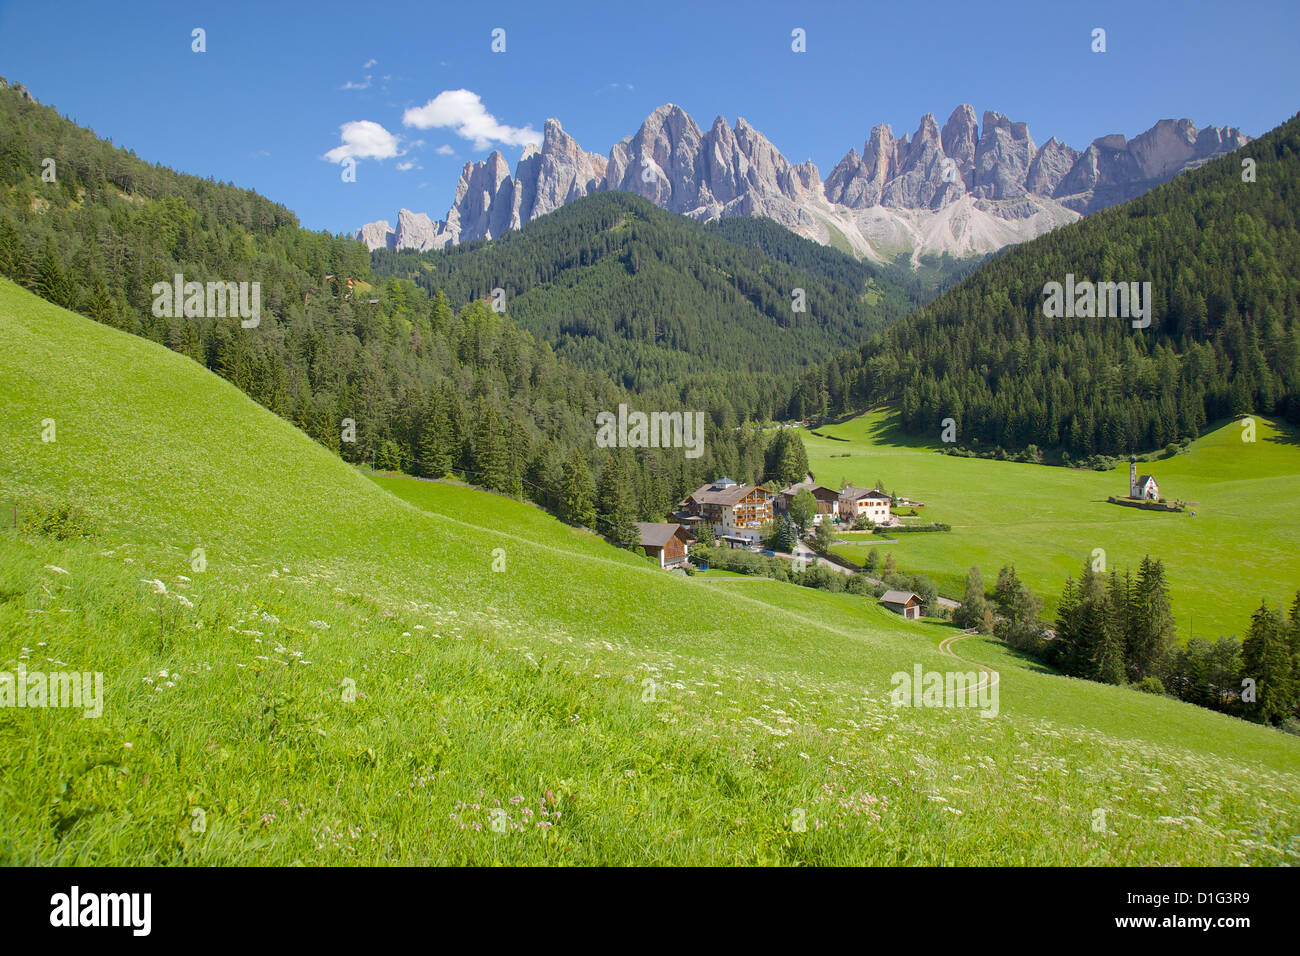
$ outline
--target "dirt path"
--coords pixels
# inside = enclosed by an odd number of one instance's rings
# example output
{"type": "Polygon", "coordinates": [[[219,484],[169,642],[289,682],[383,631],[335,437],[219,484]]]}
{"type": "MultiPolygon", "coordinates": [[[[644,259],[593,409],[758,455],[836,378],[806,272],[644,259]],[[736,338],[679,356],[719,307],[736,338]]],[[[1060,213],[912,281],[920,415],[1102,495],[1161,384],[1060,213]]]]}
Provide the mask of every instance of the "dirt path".
{"type": "Polygon", "coordinates": [[[940,652],[945,655],[977,667],[983,672],[984,676],[974,689],[978,690],[986,685],[992,688],[1000,683],[1000,673],[990,667],[968,659],[960,657],[952,648],[958,642],[972,636],[977,632],[972,629],[946,638],[939,645],[940,652]]]}

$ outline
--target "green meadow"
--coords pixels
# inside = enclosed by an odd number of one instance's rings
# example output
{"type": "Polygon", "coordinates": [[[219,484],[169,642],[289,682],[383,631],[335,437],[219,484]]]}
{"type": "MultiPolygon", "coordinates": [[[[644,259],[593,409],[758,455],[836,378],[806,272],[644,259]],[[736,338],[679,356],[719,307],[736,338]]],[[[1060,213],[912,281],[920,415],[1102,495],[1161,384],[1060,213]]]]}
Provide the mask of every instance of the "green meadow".
{"type": "MultiPolygon", "coordinates": [[[[0,864],[887,864],[1276,865],[1300,861],[1300,739],[1171,700],[1052,675],[987,639],[965,638],[952,651],[998,672],[996,717],[969,707],[894,707],[889,696],[895,672],[976,670],[939,647],[951,627],[902,621],[867,599],[752,578],[674,576],[524,504],[457,485],[362,474],[184,356],[58,309],[0,280],[0,428],[6,451],[0,461],[0,670],[102,672],[103,716],[87,719],[78,708],[0,707],[0,864]]],[[[942,497],[940,477],[921,478],[931,456],[904,447],[877,462],[834,459],[931,502],[938,516],[959,526],[960,496],[942,497]],[[892,473],[889,459],[917,470],[892,473]]],[[[1099,478],[1037,469],[1066,483],[1099,478]]],[[[1181,496],[1173,470],[1156,471],[1181,496]]]]}
{"type": "Polygon", "coordinates": [[[895,545],[868,534],[843,536],[855,542],[833,550],[860,563],[872,546],[883,556],[890,551],[901,570],[928,575],[945,595],[961,599],[967,569],[978,564],[990,590],[1002,565],[1013,562],[1020,577],[1045,599],[1048,613],[1053,613],[1067,575],[1077,577],[1083,564],[1101,548],[1107,568],[1136,568],[1144,554],[1165,562],[1181,640],[1193,634],[1213,639],[1224,634],[1242,635],[1261,599],[1289,606],[1300,586],[1300,507],[1300,431],[1283,423],[1257,417],[1254,442],[1244,442],[1242,424],[1229,421],[1192,443],[1184,454],[1138,464],[1139,472],[1155,474],[1163,497],[1190,502],[1186,513],[1145,511],[1107,503],[1107,496],[1128,494],[1128,465],[1105,472],[943,455],[938,442],[928,443],[900,435],[894,413],[886,408],[817,431],[841,440],[802,433],[817,481],[837,489],[843,479],[867,488],[881,480],[889,491],[925,503],[918,520],[950,523],[952,532],[899,534],[895,545]]]}

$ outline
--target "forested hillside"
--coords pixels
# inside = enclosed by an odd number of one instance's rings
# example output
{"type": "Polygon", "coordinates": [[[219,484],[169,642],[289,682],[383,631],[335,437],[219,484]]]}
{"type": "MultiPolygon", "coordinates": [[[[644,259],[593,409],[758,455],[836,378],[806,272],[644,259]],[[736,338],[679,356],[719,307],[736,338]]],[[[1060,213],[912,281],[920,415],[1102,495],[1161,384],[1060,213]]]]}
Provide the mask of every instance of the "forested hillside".
{"type": "Polygon", "coordinates": [[[739,406],[766,415],[783,401],[789,385],[777,376],[796,372],[894,322],[934,294],[920,284],[904,286],[881,269],[798,236],[767,219],[740,219],[706,225],[665,211],[630,193],[612,192],[586,196],[493,241],[479,240],[432,252],[377,250],[372,264],[376,275],[410,278],[428,290],[443,288],[455,302],[487,297],[502,288],[508,316],[584,368],[603,370],[635,392],[712,379],[725,381],[730,398],[739,406]],[[795,289],[803,291],[796,312],[795,289]]]}
{"type": "Polygon", "coordinates": [[[969,448],[1018,450],[1032,444],[1076,457],[1149,450],[1198,433],[1208,421],[1251,411],[1300,419],[1300,123],[1295,117],[1237,154],[1213,161],[1133,200],[1009,250],[905,320],[802,377],[787,410],[793,416],[848,413],[887,399],[900,403],[904,430],[937,436],[946,417],[956,420],[958,443],[969,448]],[[1077,280],[1151,283],[1153,304],[1150,328],[1134,328],[1126,318],[1046,318],[1043,311],[1045,283],[1064,283],[1071,273],[1077,280]],[[1244,156],[1255,160],[1254,181],[1242,167],[1244,156]]]}
{"type": "Polygon", "coordinates": [[[574,522],[593,523],[622,541],[635,517],[657,520],[688,491],[722,473],[747,481],[798,478],[806,466],[787,434],[777,443],[756,428],[740,429],[745,420],[722,390],[704,388],[636,398],[598,372],[580,369],[505,316],[500,316],[452,281],[450,298],[396,278],[371,285],[369,254],[361,243],[303,230],[292,212],[250,191],[147,164],[5,85],[0,91],[0,272],[61,306],[168,346],[216,372],[347,460],[424,475],[460,474],[472,482],[543,503],[574,522]],[[611,453],[594,448],[595,412],[616,409],[621,401],[639,407],[707,411],[705,453],[687,460],[680,449],[611,453]],[[260,282],[263,306],[257,328],[231,318],[154,316],[152,286],[178,274],[191,281],[260,282]]]}

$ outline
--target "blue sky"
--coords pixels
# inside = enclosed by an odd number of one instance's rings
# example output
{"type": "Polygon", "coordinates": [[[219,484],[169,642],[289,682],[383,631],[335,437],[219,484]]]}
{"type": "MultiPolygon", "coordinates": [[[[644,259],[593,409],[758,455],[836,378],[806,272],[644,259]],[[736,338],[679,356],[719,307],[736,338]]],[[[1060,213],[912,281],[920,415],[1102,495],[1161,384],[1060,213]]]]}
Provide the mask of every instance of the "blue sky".
{"type": "Polygon", "coordinates": [[[26,84],[39,99],[149,161],[255,189],[295,210],[307,227],[344,232],[381,217],[394,223],[400,206],[444,217],[462,166],[500,148],[513,167],[527,133],[554,115],[585,149],[604,154],[663,102],[678,102],[706,129],[717,115],[746,118],[795,163],[811,157],[824,177],[851,146],[860,150],[873,124],[890,123],[896,135],[913,132],[926,111],[943,120],[962,101],[1027,122],[1037,144],[1054,135],[1078,149],[1107,132],[1134,136],[1161,118],[1190,118],[1198,125],[1231,125],[1257,136],[1296,113],[1300,6],[1287,0],[1216,2],[853,2],[355,3],[5,3],[0,3],[0,76],[26,84]],[[343,182],[337,159],[357,152],[356,182],[343,182]],[[807,53],[791,52],[791,30],[806,30],[807,53]],[[1107,52],[1091,52],[1091,33],[1105,28],[1107,52]],[[206,53],[191,51],[195,27],[206,30],[206,53]],[[505,29],[506,52],[490,51],[495,28],[505,29]]]}

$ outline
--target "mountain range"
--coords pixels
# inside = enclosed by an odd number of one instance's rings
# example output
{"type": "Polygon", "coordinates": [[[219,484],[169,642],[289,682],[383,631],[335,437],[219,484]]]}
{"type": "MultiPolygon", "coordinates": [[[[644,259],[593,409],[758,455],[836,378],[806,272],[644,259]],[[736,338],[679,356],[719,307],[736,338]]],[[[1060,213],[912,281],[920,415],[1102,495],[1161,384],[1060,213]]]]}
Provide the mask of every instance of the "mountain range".
{"type": "Polygon", "coordinates": [[[987,254],[1128,199],[1249,141],[1237,128],[1194,126],[1190,120],[1162,120],[1130,141],[1120,134],[1103,135],[1081,152],[1053,138],[1037,147],[1026,124],[986,110],[978,123],[974,109],[963,103],[941,128],[932,113],[922,118],[915,133],[896,138],[888,124],[874,127],[860,154],[851,148],[824,180],[811,160],[792,165],[764,135],[740,117],[732,128],[720,115],[706,132],[679,106],[667,104],[653,111],[634,135],[614,144],[607,157],[584,150],[553,117],[545,122],[541,145],[526,145],[513,174],[500,151],[464,167],[447,217],[436,221],[425,214],[401,209],[395,228],[386,221],[369,222],[354,234],[370,248],[429,250],[481,238],[495,238],[584,195],[611,189],[635,193],[670,211],[705,220],[752,216],[768,217],[810,239],[874,261],[947,254],[957,257],[987,254]]]}

